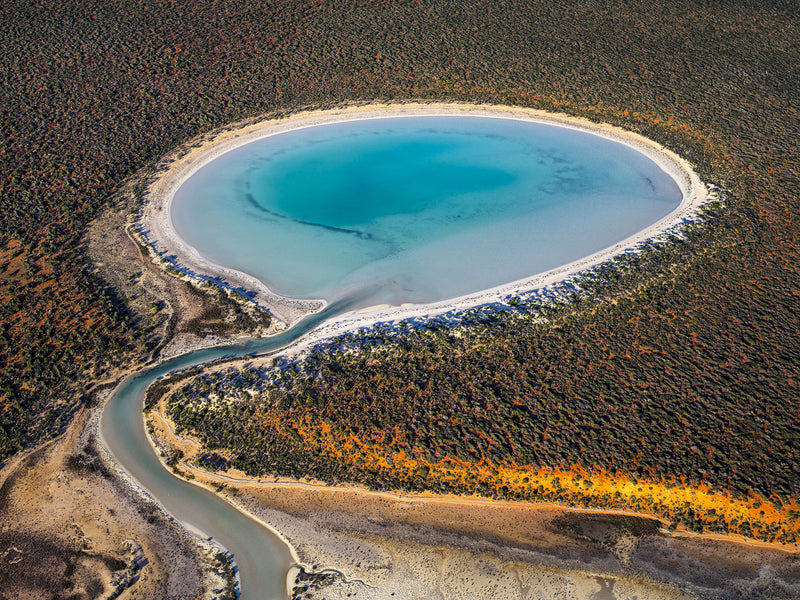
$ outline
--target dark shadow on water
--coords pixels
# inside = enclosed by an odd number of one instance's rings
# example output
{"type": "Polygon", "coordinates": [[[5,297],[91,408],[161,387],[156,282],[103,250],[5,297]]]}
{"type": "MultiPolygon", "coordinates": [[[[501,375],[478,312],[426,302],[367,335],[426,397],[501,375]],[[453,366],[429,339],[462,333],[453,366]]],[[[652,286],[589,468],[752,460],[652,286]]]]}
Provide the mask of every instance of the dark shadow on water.
{"type": "Polygon", "coordinates": [[[602,588],[600,590],[592,595],[591,600],[616,600],[613,590],[615,582],[614,578],[593,577],[602,588]]]}
{"type": "Polygon", "coordinates": [[[320,223],[316,223],[287,216],[268,209],[262,206],[251,193],[246,193],[244,196],[248,204],[257,210],[270,216],[278,219],[287,220],[297,224],[319,228],[336,233],[342,233],[356,236],[360,239],[371,240],[375,237],[370,233],[364,232],[359,230],[337,227],[320,223]]]}

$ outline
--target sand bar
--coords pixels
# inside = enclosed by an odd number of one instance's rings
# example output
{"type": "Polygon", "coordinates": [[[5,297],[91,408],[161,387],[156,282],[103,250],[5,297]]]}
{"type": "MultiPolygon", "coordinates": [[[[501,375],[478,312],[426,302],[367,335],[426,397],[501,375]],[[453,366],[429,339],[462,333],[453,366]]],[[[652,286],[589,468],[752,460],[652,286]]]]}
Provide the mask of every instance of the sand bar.
{"type": "Polygon", "coordinates": [[[614,257],[634,249],[644,241],[657,239],[695,217],[699,208],[711,199],[711,193],[687,161],[648,138],[610,125],[598,124],[585,119],[538,110],[515,107],[436,103],[410,104],[374,104],[336,109],[301,112],[285,118],[268,120],[226,131],[204,142],[193,145],[170,164],[166,172],[148,188],[138,227],[149,243],[164,256],[174,257],[175,262],[197,275],[220,279],[231,288],[249,291],[256,302],[267,309],[286,326],[291,326],[304,315],[324,308],[326,301],[288,298],[274,293],[262,282],[248,274],[216,264],[203,256],[178,235],[171,220],[171,203],[176,192],[184,182],[201,168],[226,152],[259,139],[297,129],[345,121],[404,116],[474,116],[513,119],[556,125],[594,134],[627,145],[646,155],[675,180],[682,194],[682,201],[671,213],[642,231],[594,254],[545,272],[489,289],[436,303],[370,307],[341,315],[327,322],[312,334],[315,341],[382,322],[390,322],[413,318],[425,318],[484,305],[503,302],[508,296],[525,295],[549,288],[614,257]]]}

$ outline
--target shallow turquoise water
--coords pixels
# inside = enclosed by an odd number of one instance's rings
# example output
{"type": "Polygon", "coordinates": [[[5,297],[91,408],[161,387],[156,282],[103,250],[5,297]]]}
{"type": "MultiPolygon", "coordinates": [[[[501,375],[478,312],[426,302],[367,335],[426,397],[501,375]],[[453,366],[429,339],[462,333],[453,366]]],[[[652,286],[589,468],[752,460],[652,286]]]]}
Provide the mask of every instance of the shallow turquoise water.
{"type": "Polygon", "coordinates": [[[652,224],[678,206],[682,196],[676,183],[650,159],[621,143],[558,126],[498,118],[433,116],[380,118],[316,126],[272,136],[238,148],[205,165],[178,190],[171,210],[177,233],[212,261],[253,274],[279,294],[293,297],[334,299],[357,292],[376,302],[434,302],[485,289],[551,269],[603,249],[652,224]]]}

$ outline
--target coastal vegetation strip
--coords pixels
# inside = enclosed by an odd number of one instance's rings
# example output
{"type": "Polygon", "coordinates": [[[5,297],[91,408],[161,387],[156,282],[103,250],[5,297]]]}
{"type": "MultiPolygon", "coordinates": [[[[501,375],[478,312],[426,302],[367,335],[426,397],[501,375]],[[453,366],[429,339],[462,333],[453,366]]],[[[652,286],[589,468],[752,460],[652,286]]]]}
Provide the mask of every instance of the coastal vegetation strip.
{"type": "MultiPolygon", "coordinates": [[[[570,359],[536,360],[564,350],[556,338],[537,339],[544,332],[594,327],[577,319],[579,309],[570,304],[549,308],[548,323],[516,313],[496,313],[488,324],[397,333],[370,329],[351,339],[345,352],[324,346],[294,361],[205,372],[171,394],[169,412],[180,428],[197,435],[204,445],[228,457],[220,464],[205,460],[207,467],[233,466],[257,477],[269,474],[315,478],[326,482],[356,481],[373,487],[441,491],[523,499],[552,500],[552,489],[542,483],[543,473],[598,473],[592,488],[571,484],[557,489],[559,501],[606,507],[636,507],[693,528],[737,532],[762,539],[794,543],[798,524],[793,470],[795,419],[792,400],[770,400],[763,415],[741,414],[752,390],[712,402],[690,393],[683,378],[672,373],[669,353],[660,345],[635,344],[619,357],[608,347],[600,360],[612,372],[634,361],[640,362],[639,377],[620,381],[613,392],[596,390],[594,381],[563,380],[563,371],[582,362],[583,347],[569,348],[570,359]],[[649,390],[654,395],[631,401],[631,394],[649,390]],[[735,446],[729,440],[746,437],[748,444],[735,446]],[[632,486],[648,488],[644,494],[632,490],[632,486]],[[773,464],[768,474],[761,466],[773,464]]],[[[577,302],[581,311],[603,315],[609,303],[587,295],[577,302]]],[[[724,376],[732,366],[716,362],[714,376],[724,376]]],[[[684,355],[698,344],[685,338],[684,355]]],[[[599,289],[608,290],[599,277],[591,280],[599,289]]],[[[679,317],[666,311],[666,324],[679,317]]],[[[152,402],[163,388],[154,388],[152,402]]]]}
{"type": "MultiPolygon", "coordinates": [[[[320,423],[308,416],[302,424],[275,412],[256,412],[251,419],[253,439],[264,438],[264,431],[298,446],[303,454],[314,454],[330,457],[346,474],[345,481],[358,472],[363,482],[373,487],[389,481],[400,490],[436,490],[440,493],[463,494],[479,497],[557,503],[565,506],[622,512],[629,511],[656,516],[667,530],[737,534],[749,538],[771,542],[796,543],[800,529],[800,507],[795,500],[783,501],[776,497],[769,499],[753,492],[743,495],[714,489],[707,484],[678,480],[635,478],[622,472],[612,473],[596,468],[586,469],[579,464],[563,467],[520,465],[508,461],[498,464],[483,458],[479,461],[449,457],[433,460],[419,449],[398,450],[395,438],[370,444],[351,434],[338,432],[330,423],[320,423]]],[[[210,451],[194,441],[177,435],[169,424],[169,433],[162,431],[158,437],[165,437],[176,464],[178,457],[202,468],[222,474],[232,468],[248,468],[236,458],[236,452],[222,446],[210,451]]],[[[280,474],[280,470],[267,473],[251,469],[247,471],[251,479],[280,474]]],[[[175,414],[175,403],[167,400],[171,413],[175,414]]]]}
{"type": "Polygon", "coordinates": [[[779,500],[772,502],[756,494],[738,498],[729,492],[714,491],[709,485],[636,479],[624,474],[610,474],[597,469],[588,471],[577,464],[568,469],[509,464],[476,463],[448,457],[435,462],[377,444],[365,444],[352,435],[338,440],[331,433],[330,425],[325,424],[315,427],[299,428],[295,431],[309,449],[332,455],[346,464],[413,487],[479,493],[493,497],[557,502],[564,505],[638,512],[655,515],[668,521],[668,526],[674,529],[679,524],[691,530],[741,534],[747,537],[771,541],[795,541],[800,530],[800,507],[794,501],[785,504],[779,500]]]}

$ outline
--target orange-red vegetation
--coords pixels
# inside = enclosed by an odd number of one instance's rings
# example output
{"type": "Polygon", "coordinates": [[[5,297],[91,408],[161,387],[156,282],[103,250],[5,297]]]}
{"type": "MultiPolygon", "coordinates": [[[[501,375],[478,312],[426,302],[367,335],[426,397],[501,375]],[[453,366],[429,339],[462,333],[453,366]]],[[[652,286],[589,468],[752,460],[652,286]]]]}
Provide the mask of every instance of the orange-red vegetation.
{"type": "MultiPolygon", "coordinates": [[[[576,464],[567,469],[509,464],[494,464],[488,461],[472,462],[450,457],[433,462],[412,451],[396,450],[392,443],[365,443],[356,436],[337,434],[329,423],[315,424],[308,418],[301,423],[293,422],[289,426],[309,449],[333,457],[344,464],[368,471],[390,480],[435,490],[481,491],[485,495],[553,502],[590,508],[635,511],[654,515],[666,521],[686,523],[689,515],[691,525],[713,531],[736,533],[755,538],[795,540],[800,532],[800,507],[796,501],[769,500],[752,492],[744,497],[734,495],[727,491],[714,490],[709,486],[659,480],[635,479],[623,473],[612,474],[599,469],[587,470],[576,464]]],[[[275,414],[261,413],[255,419],[259,426],[272,428],[288,437],[286,421],[275,414]]]]}

